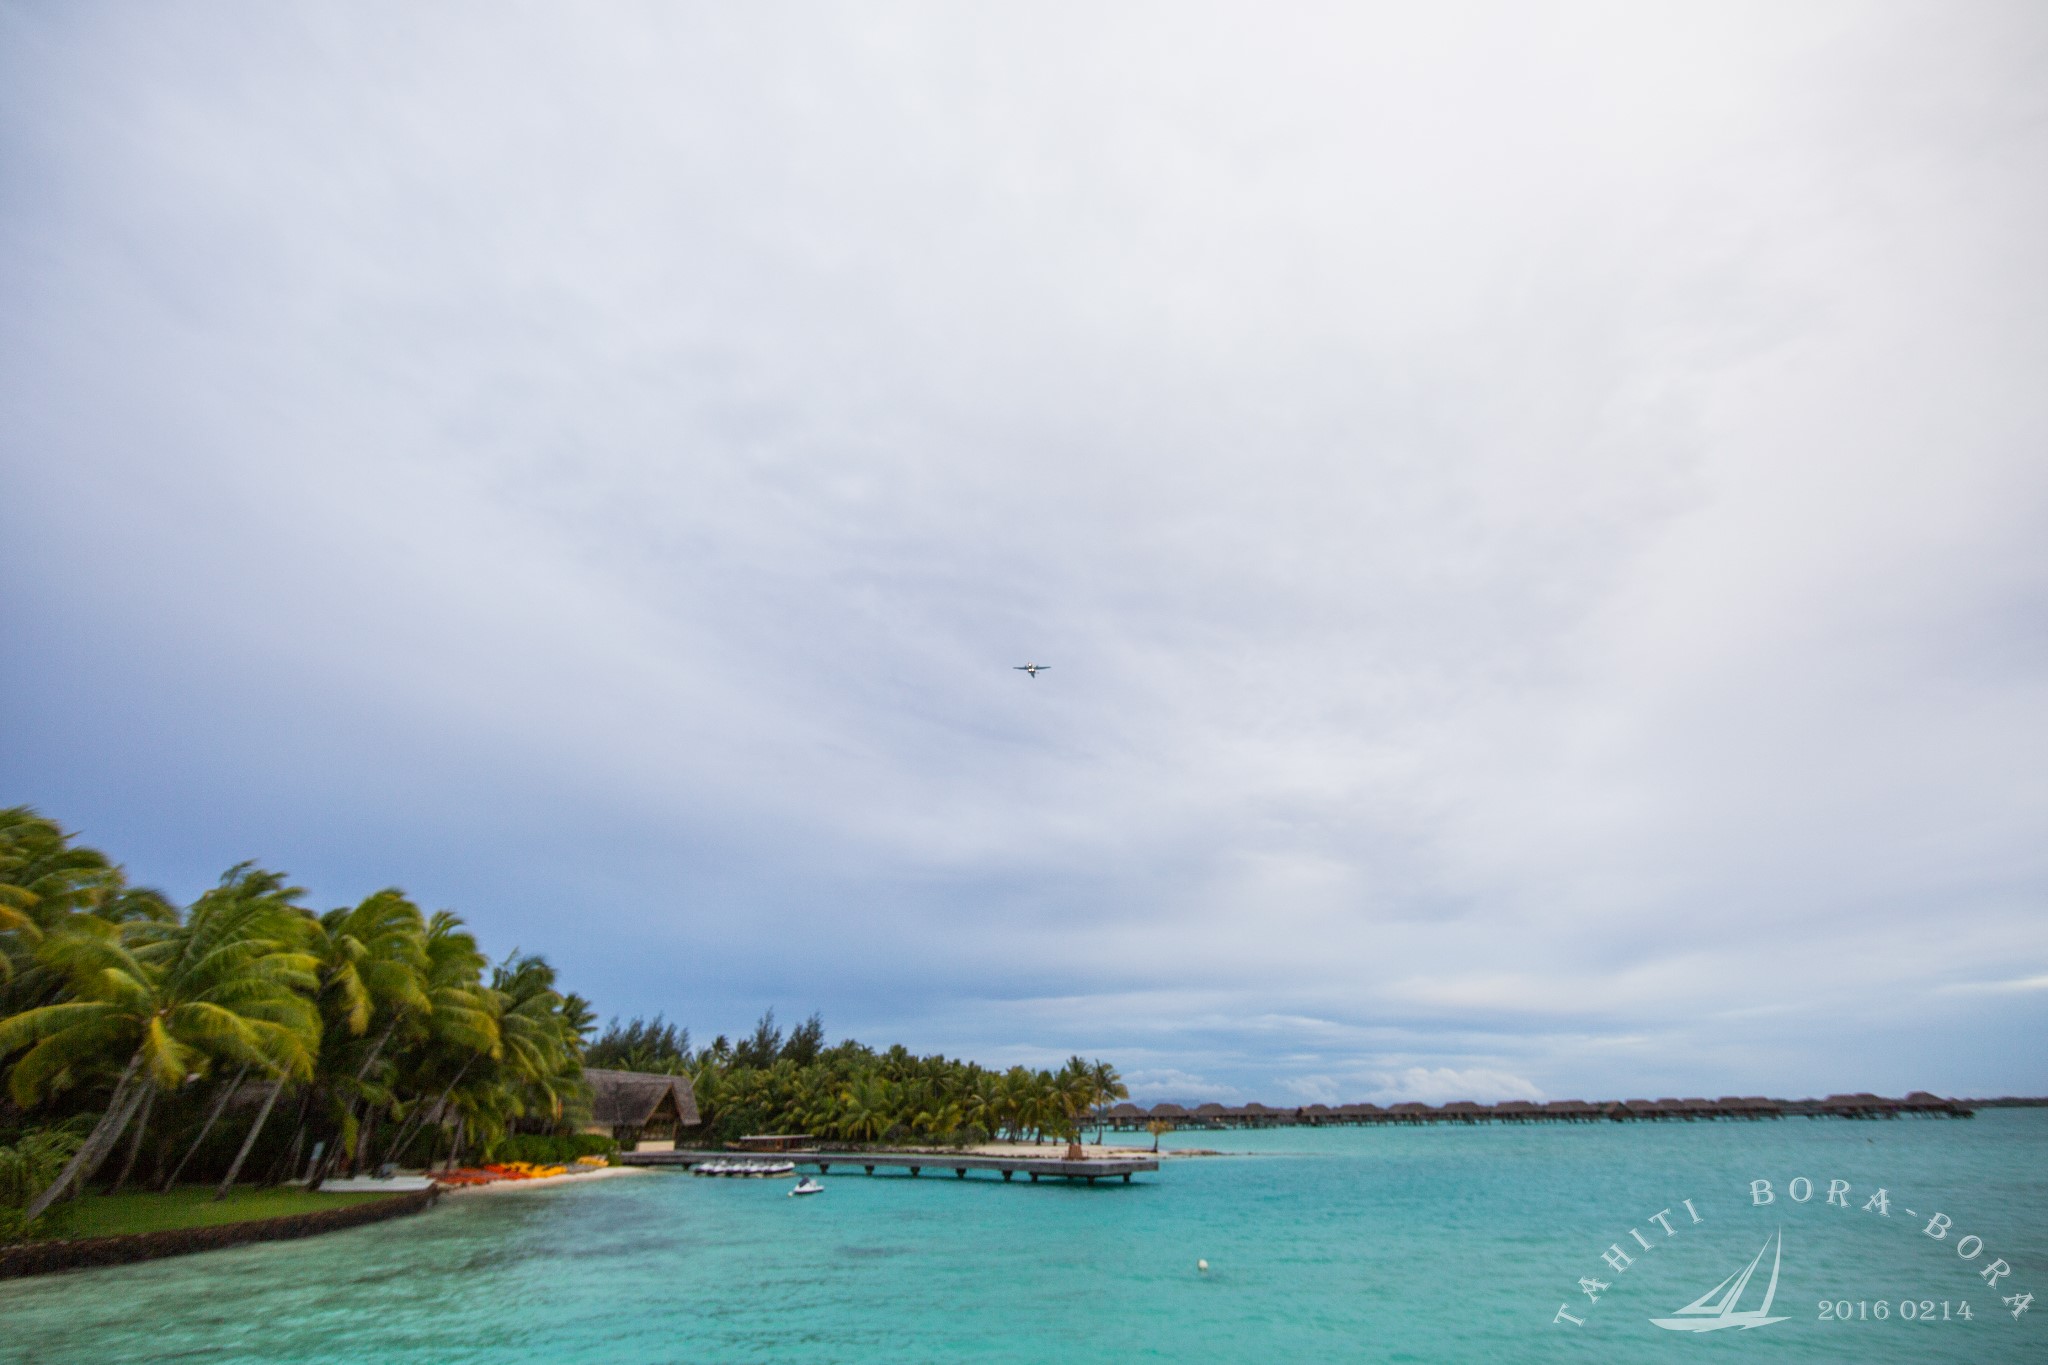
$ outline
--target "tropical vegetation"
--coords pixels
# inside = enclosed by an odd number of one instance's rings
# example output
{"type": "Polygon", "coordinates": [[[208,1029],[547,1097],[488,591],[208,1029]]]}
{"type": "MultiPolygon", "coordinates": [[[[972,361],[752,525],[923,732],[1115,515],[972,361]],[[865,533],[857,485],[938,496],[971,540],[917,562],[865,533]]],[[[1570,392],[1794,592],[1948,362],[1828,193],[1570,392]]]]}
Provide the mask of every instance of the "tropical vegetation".
{"type": "Polygon", "coordinates": [[[586,1001],[557,990],[554,969],[532,954],[489,963],[457,915],[423,912],[398,889],[380,890],[356,905],[316,914],[282,875],[242,863],[186,908],[155,891],[131,886],[121,868],[32,810],[0,809],[0,1131],[0,1234],[17,1236],[104,1170],[112,1191],[208,1178],[221,1198],[241,1180],[263,1186],[399,1161],[484,1152],[518,1128],[569,1133],[586,1114],[581,1049],[594,1021],[586,1001]]]}
{"type": "Polygon", "coordinates": [[[32,1234],[54,1206],[103,1177],[105,1192],[177,1190],[180,1201],[303,1180],[311,1191],[335,1173],[493,1158],[559,1164],[613,1149],[611,1137],[591,1134],[586,1066],[672,1074],[689,1079],[703,1122],[690,1139],[707,1143],[756,1132],[806,1132],[835,1142],[956,1144],[991,1139],[1076,1139],[1087,1119],[1127,1093],[1112,1065],[1073,1057],[1061,1068],[991,1070],[970,1062],[828,1039],[817,1013],[784,1034],[770,1009],[749,1034],[693,1050],[689,1031],[659,1015],[599,1029],[588,1001],[563,990],[543,957],[516,952],[491,963],[457,914],[423,910],[395,887],[321,913],[280,873],[240,863],[188,906],[129,882],[123,868],[26,806],[0,810],[0,1242],[32,1234]]]}
{"type": "Polygon", "coordinates": [[[686,1052],[669,1059],[670,1068],[690,1075],[707,1137],[716,1140],[756,1133],[802,1133],[839,1142],[956,1145],[992,1139],[1031,1141],[1078,1138],[1088,1118],[1129,1093],[1111,1064],[1075,1057],[1058,1069],[1009,1068],[1001,1071],[940,1055],[918,1056],[899,1044],[880,1052],[851,1039],[825,1046],[822,1023],[815,1014],[784,1038],[770,1009],[751,1034],[735,1044],[721,1036],[692,1058],[686,1052]]]}

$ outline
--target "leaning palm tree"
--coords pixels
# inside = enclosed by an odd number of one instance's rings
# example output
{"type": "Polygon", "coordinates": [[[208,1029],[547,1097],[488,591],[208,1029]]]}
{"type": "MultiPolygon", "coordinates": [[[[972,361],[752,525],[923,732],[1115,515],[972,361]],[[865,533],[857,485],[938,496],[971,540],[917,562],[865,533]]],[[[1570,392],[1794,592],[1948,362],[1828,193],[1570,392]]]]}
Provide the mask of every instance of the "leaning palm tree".
{"type": "Polygon", "coordinates": [[[61,827],[26,807],[0,808],[0,1017],[56,1001],[64,991],[62,975],[43,966],[35,956],[37,944],[83,915],[114,923],[143,920],[163,922],[175,919],[175,910],[159,892],[129,886],[121,869],[96,849],[73,843],[61,827]]]}
{"type": "Polygon", "coordinates": [[[332,1134],[315,1181],[353,1151],[359,1128],[361,1104],[377,1092],[369,1077],[406,1014],[431,1007],[420,980],[426,964],[424,919],[417,907],[394,888],[372,893],[356,906],[332,909],[307,926],[318,963],[318,1002],[323,1021],[323,1042],[313,1083],[301,1098],[294,1151],[311,1126],[323,1126],[332,1134]]]}
{"type": "Polygon", "coordinates": [[[319,1022],[306,995],[315,985],[311,958],[300,949],[299,914],[289,903],[298,890],[244,864],[196,903],[185,923],[136,922],[119,926],[85,915],[42,943],[37,956],[69,981],[73,999],[32,1009],[0,1022],[0,1057],[27,1049],[12,1071],[11,1088],[17,1103],[27,1106],[99,1069],[121,1067],[106,1109],[70,1163],[25,1211],[31,1221],[77,1183],[90,1178],[134,1119],[158,1093],[174,1089],[218,1060],[258,1065],[275,1074],[306,1074],[319,1038],[319,1022]]]}
{"type": "Polygon", "coordinates": [[[473,1066],[500,1057],[499,1000],[481,981],[486,960],[456,914],[437,910],[427,923],[425,946],[427,964],[421,979],[429,1010],[408,1017],[408,1030],[401,1036],[399,1065],[414,1097],[398,1132],[388,1144],[387,1159],[398,1160],[424,1122],[442,1117],[451,1093],[473,1066]]]}

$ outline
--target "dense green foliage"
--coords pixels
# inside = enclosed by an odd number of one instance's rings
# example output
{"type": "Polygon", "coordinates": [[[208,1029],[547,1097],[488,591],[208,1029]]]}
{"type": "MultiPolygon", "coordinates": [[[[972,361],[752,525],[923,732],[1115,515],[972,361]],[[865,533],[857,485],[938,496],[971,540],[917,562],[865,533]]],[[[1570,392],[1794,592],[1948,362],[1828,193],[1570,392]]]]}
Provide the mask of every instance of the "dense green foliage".
{"type": "Polygon", "coordinates": [[[710,1139],[723,1140],[751,1133],[801,1132],[841,1142],[962,1144],[990,1139],[1033,1140],[1077,1137],[1087,1115],[1128,1094],[1112,1065],[1073,1057],[1057,1071],[1013,1067],[1001,1072],[938,1055],[917,1057],[899,1044],[881,1053],[852,1040],[822,1047],[823,1026],[816,1015],[783,1039],[769,1011],[749,1038],[733,1047],[722,1036],[694,1059],[694,1093],[710,1139]]]}
{"type": "Polygon", "coordinates": [[[608,1157],[618,1151],[618,1142],[608,1135],[580,1133],[563,1135],[547,1134],[509,1133],[491,1142],[484,1151],[484,1160],[500,1162],[522,1161],[538,1164],[569,1164],[584,1156],[608,1157]]]}
{"type": "Polygon", "coordinates": [[[261,1182],[378,1164],[425,1133],[429,1150],[487,1145],[520,1125],[570,1132],[587,1102],[581,1079],[581,1048],[593,1017],[584,1001],[556,990],[554,970],[533,955],[489,965],[456,915],[424,913],[397,890],[378,891],[357,905],[315,914],[281,876],[243,863],[186,909],[127,883],[119,867],[25,807],[0,811],[0,1064],[7,1064],[4,1122],[47,1126],[86,1118],[89,1128],[52,1177],[46,1156],[15,1156],[14,1221],[32,1221],[120,1152],[115,1189],[137,1176],[166,1188],[177,1178],[222,1174],[222,1195],[247,1168],[261,1182]]]}
{"type": "Polygon", "coordinates": [[[705,1124],[688,1138],[711,1143],[749,1133],[799,1130],[836,1141],[945,1143],[1076,1136],[1087,1114],[1127,1094],[1110,1065],[1073,1058],[1059,1071],[990,1071],[972,1063],[843,1041],[829,1046],[816,1013],[785,1034],[768,1010],[750,1034],[693,1051],[688,1030],[656,1016],[598,1030],[587,1002],[557,989],[555,972],[541,957],[517,954],[491,965],[454,913],[425,913],[396,888],[376,892],[356,905],[314,912],[282,875],[241,863],[187,908],[128,882],[120,867],[26,807],[0,810],[0,1069],[0,1196],[0,1240],[22,1235],[55,1203],[109,1168],[111,1192],[137,1181],[163,1191],[198,1178],[216,1182],[219,1200],[245,1177],[259,1186],[401,1161],[418,1165],[465,1155],[559,1163],[614,1150],[612,1136],[577,1136],[590,1111],[584,1065],[688,1076],[705,1124]]]}
{"type": "Polygon", "coordinates": [[[51,1128],[16,1133],[11,1141],[0,1145],[0,1243],[23,1239],[39,1231],[40,1220],[30,1221],[24,1212],[34,1197],[51,1184],[80,1146],[84,1134],[69,1128],[51,1128]]]}
{"type": "Polygon", "coordinates": [[[662,1074],[683,1074],[688,1071],[692,1057],[688,1029],[667,1022],[662,1015],[658,1014],[650,1020],[636,1018],[623,1026],[613,1018],[599,1038],[585,1049],[585,1064],[592,1067],[662,1074]]]}

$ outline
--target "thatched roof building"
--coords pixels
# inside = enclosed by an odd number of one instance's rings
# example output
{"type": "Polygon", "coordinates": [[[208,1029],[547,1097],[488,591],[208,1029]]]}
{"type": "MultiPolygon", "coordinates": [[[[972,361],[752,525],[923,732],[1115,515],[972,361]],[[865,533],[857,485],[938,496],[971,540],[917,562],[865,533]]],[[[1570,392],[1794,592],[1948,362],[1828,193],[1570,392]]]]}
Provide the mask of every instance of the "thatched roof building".
{"type": "Polygon", "coordinates": [[[629,1148],[643,1141],[674,1141],[680,1129],[696,1127],[701,1121],[690,1080],[687,1076],[587,1068],[583,1073],[592,1090],[591,1121],[584,1131],[609,1134],[629,1148]]]}

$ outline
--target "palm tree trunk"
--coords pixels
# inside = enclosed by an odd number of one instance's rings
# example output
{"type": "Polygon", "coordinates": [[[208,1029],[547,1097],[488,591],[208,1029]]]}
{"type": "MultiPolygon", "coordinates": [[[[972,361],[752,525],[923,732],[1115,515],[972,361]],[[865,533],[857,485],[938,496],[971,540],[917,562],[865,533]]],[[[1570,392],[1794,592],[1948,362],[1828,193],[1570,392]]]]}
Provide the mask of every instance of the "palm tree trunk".
{"type": "Polygon", "coordinates": [[[421,1105],[409,1119],[399,1138],[394,1144],[391,1155],[394,1160],[402,1153],[404,1143],[410,1140],[412,1132],[432,1114],[438,1124],[444,1114],[447,1101],[475,1059],[474,1055],[464,1062],[451,1080],[431,1106],[421,1105]]]}
{"type": "Polygon", "coordinates": [[[118,1081],[107,1110],[79,1150],[66,1165],[55,1181],[29,1204],[24,1215],[27,1222],[37,1219],[75,1182],[89,1180],[118,1139],[136,1110],[152,1089],[147,1083],[137,1086],[134,1079],[143,1059],[139,1049],[118,1081]]]}
{"type": "MultiPolygon", "coordinates": [[[[358,1091],[400,1022],[400,1016],[394,1016],[380,1035],[359,1067],[355,1077],[358,1091]]],[[[351,1175],[360,1167],[367,1154],[367,1144],[360,1137],[354,1149],[347,1155],[351,1175]]],[[[349,1117],[355,1117],[361,1098],[359,1093],[348,1100],[347,1113],[349,1117]]],[[[337,1164],[342,1153],[336,1152],[330,1166],[337,1164]]],[[[367,1131],[367,1122],[358,1124],[361,1131],[367,1131]]]]}
{"type": "Polygon", "coordinates": [[[459,1117],[454,1133],[451,1147],[444,1173],[454,1169],[456,1159],[461,1150],[462,1139],[466,1123],[466,1116],[459,1117]]]}
{"type": "Polygon", "coordinates": [[[302,1128],[294,1136],[286,1152],[271,1168],[260,1184],[260,1188],[270,1188],[288,1179],[297,1168],[300,1155],[304,1145],[304,1132],[302,1128]]]}
{"type": "Polygon", "coordinates": [[[285,1078],[280,1076],[273,1083],[271,1090],[229,1169],[218,1187],[214,1202],[224,1201],[235,1181],[260,1132],[264,1126],[285,1084],[285,1078]]]}
{"type": "Polygon", "coordinates": [[[210,1111],[199,1132],[184,1156],[158,1185],[159,1192],[168,1191],[207,1138],[233,1096],[239,1091],[252,1066],[246,1063],[231,1083],[225,1087],[210,1111]]]}
{"type": "Polygon", "coordinates": [[[369,1110],[363,1117],[357,1143],[351,1162],[352,1171],[360,1172],[367,1163],[375,1129],[378,1110],[369,1110]]]}
{"type": "Polygon", "coordinates": [[[118,1193],[125,1185],[136,1164],[151,1115],[157,1091],[152,1085],[146,1094],[137,1119],[132,1126],[133,1132],[127,1156],[118,1176],[108,1191],[109,1194],[118,1193]]]}

